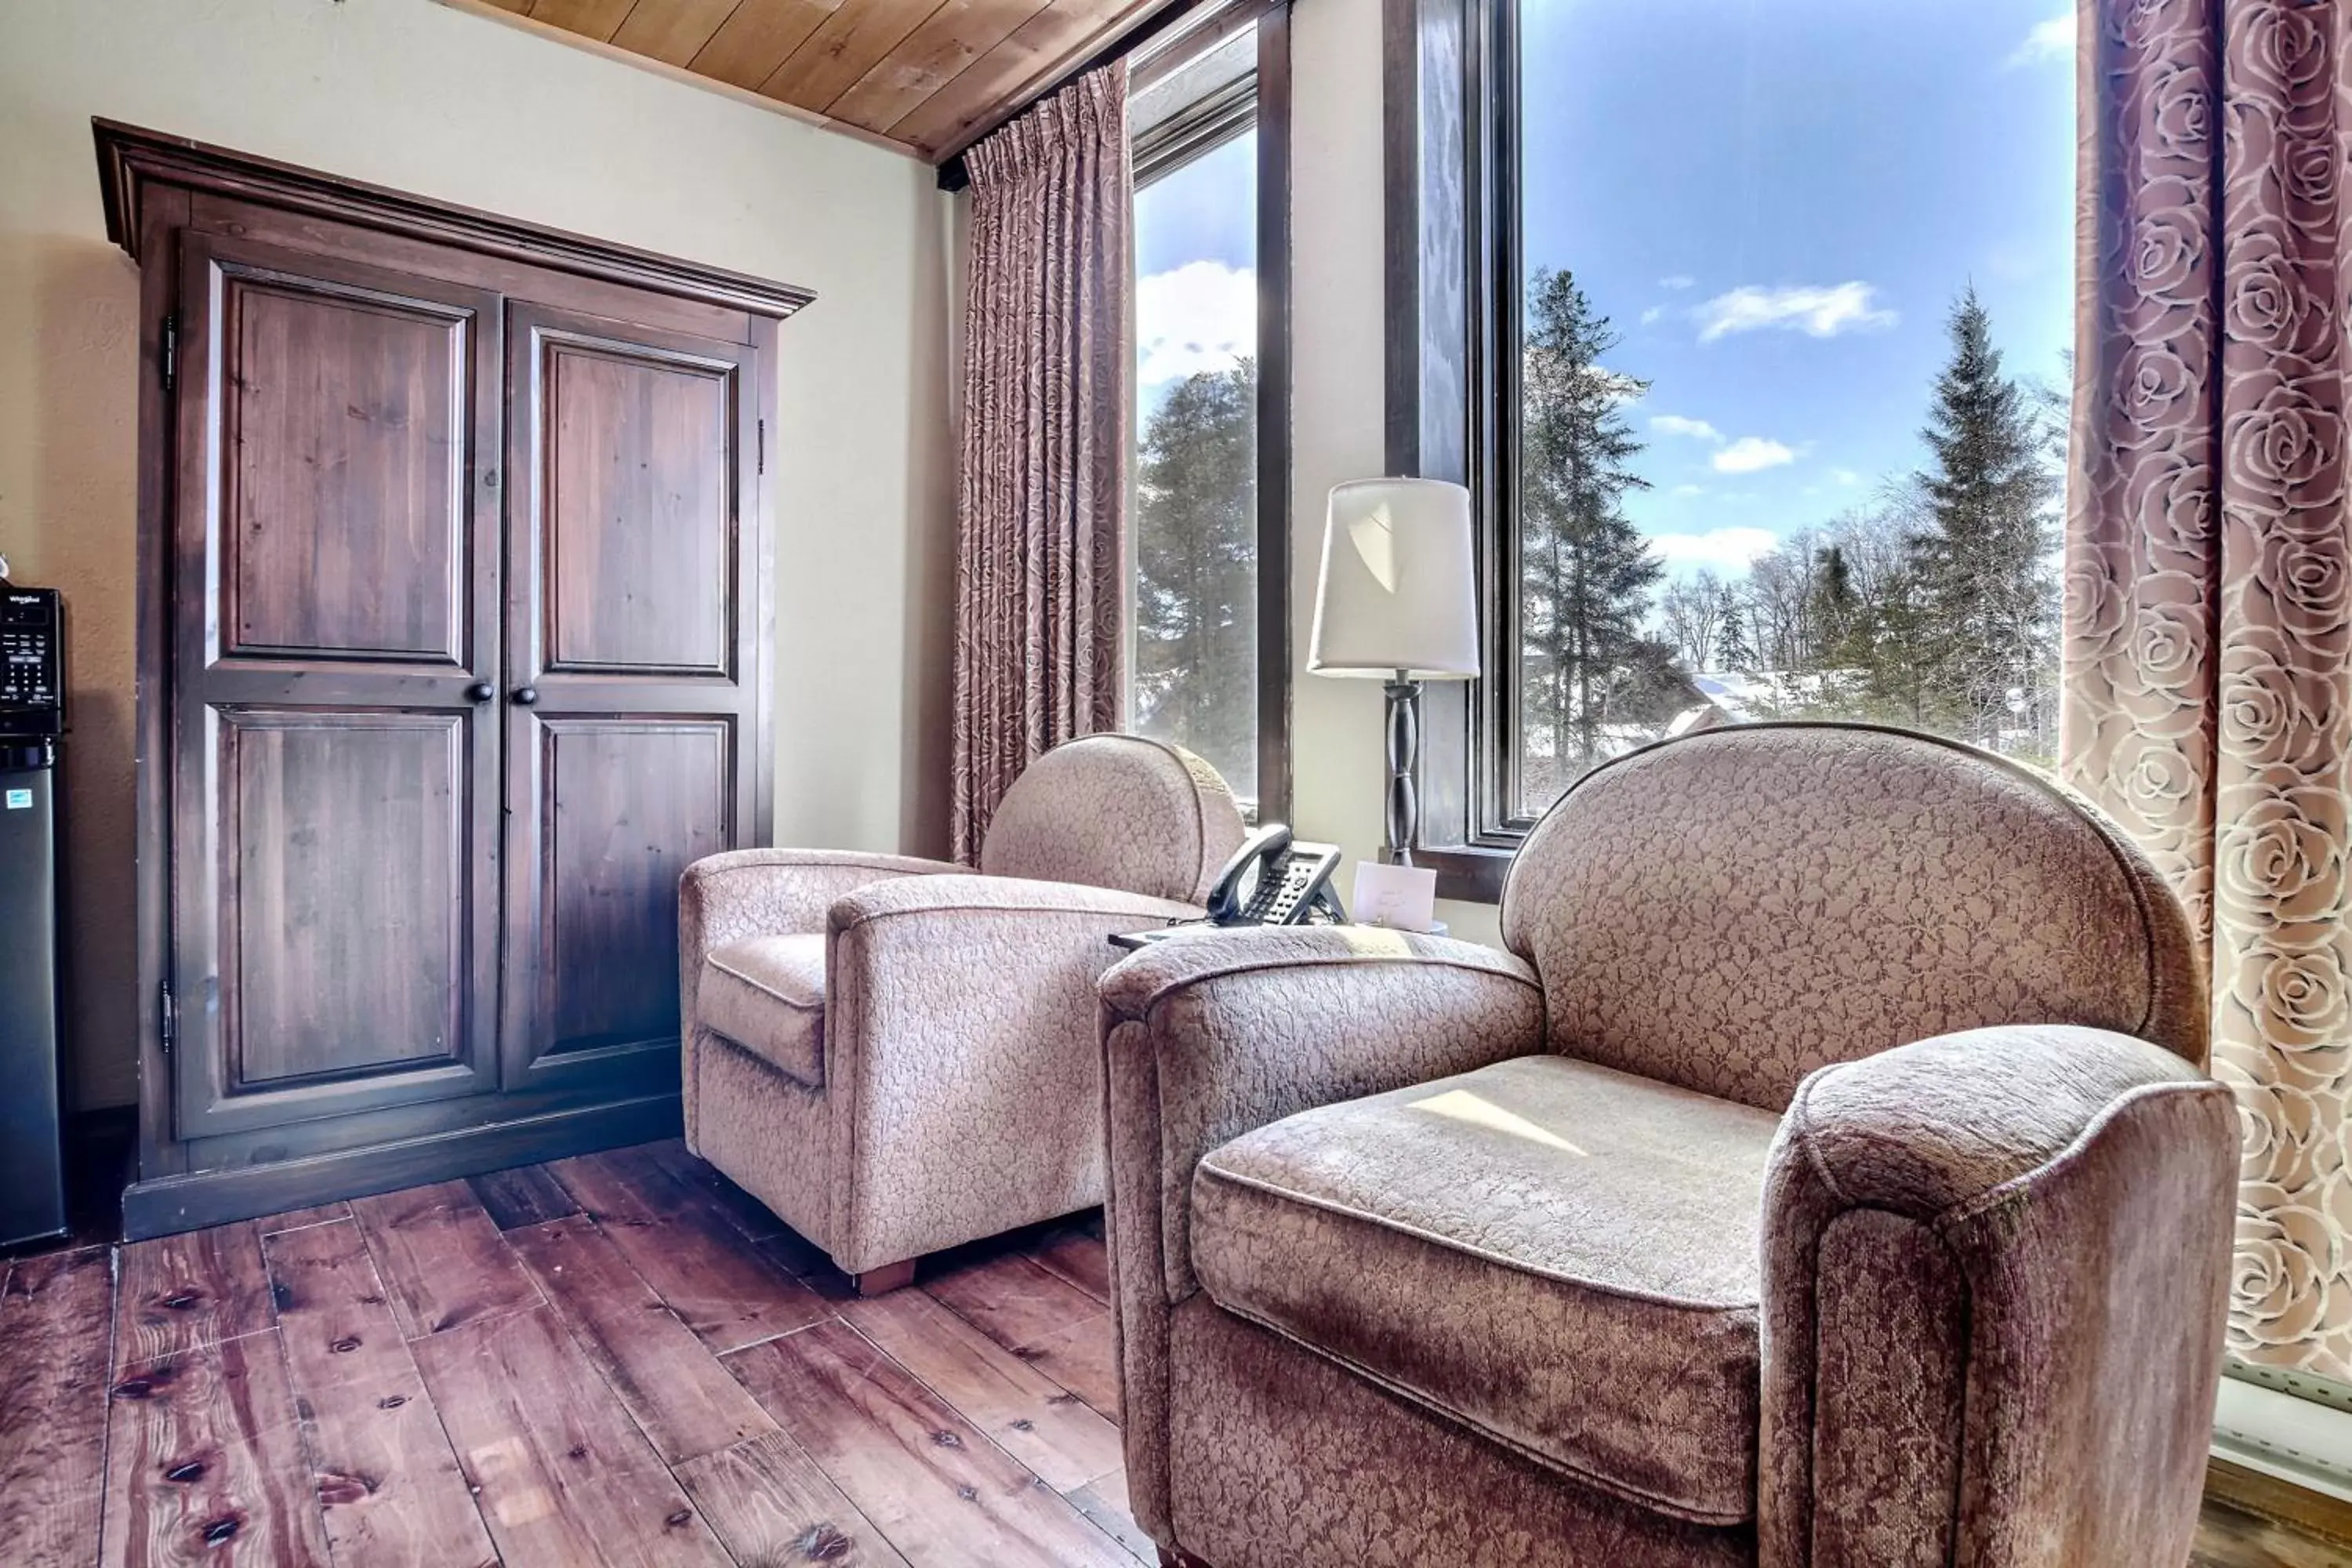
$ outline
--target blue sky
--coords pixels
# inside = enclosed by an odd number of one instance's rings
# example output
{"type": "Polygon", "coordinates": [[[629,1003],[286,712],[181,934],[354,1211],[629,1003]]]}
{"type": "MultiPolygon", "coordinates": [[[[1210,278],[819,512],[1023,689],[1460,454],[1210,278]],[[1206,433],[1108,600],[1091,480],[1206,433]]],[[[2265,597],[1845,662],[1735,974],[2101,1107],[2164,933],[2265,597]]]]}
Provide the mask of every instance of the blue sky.
{"type": "Polygon", "coordinates": [[[1653,384],[1628,413],[1649,447],[1636,465],[1655,487],[1627,508],[1675,567],[1736,567],[1763,544],[1853,505],[1880,476],[1918,467],[1927,393],[1946,353],[1945,321],[1954,295],[1974,280],[2011,372],[2055,378],[2071,335],[2074,131],[2071,5],[2064,0],[1523,0],[1525,252],[1528,266],[1568,266],[1624,337],[1610,366],[1653,384]]]}
{"type": "MultiPolygon", "coordinates": [[[[2070,0],[1523,0],[1527,265],[1569,267],[1624,337],[1611,367],[1653,383],[1627,413],[1648,447],[1635,465],[1654,485],[1627,506],[1675,570],[1735,570],[1773,541],[1853,505],[1880,477],[1916,468],[1928,391],[1946,352],[1945,321],[1954,296],[1972,280],[1988,306],[2011,373],[2054,378],[2071,337],[2074,117],[2070,0]]],[[[1138,195],[1138,319],[1147,408],[1172,378],[1248,352],[1253,149],[1236,142],[1138,195]]]]}

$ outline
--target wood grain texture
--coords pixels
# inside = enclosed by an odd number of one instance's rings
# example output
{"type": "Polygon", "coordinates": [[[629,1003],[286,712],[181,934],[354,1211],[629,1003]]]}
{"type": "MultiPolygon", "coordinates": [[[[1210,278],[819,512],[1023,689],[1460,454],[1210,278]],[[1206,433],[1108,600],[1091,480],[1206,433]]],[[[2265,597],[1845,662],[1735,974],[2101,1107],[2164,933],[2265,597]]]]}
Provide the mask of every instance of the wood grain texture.
{"type": "Polygon", "coordinates": [[[351,1218],[351,1212],[347,1203],[340,1200],[327,1204],[286,1211],[257,1219],[254,1223],[257,1230],[265,1237],[277,1232],[351,1218]]]}
{"type": "Polygon", "coordinates": [[[24,1259],[8,1268],[0,1292],[0,1554],[33,1568],[85,1563],[99,1536],[108,1410],[109,1335],[113,1280],[109,1249],[93,1247],[24,1259]]]}
{"type": "Polygon", "coordinates": [[[1016,1352],[1024,1361],[1115,1425],[1122,1418],[1112,1318],[1107,1313],[1048,1334],[1016,1352]]]}
{"type": "Polygon", "coordinates": [[[1108,1316],[1103,1304],[1024,1255],[990,1253],[955,1265],[925,1280],[925,1289],[1007,1350],[1025,1351],[1076,1325],[1108,1316]]]}
{"type": "MultiPolygon", "coordinates": [[[[327,1564],[368,1568],[388,1559],[460,1564],[480,1561],[478,1541],[412,1554],[389,1544],[406,1529],[347,1530],[406,1512],[399,1499],[435,1485],[457,1521],[447,1467],[453,1465],[502,1561],[517,1565],[675,1562],[843,1565],[1152,1563],[1157,1550],[1133,1523],[1121,1467],[1056,1489],[1037,1474],[1072,1475],[1106,1429],[1069,1406],[1058,1427],[1016,1412],[1045,1392],[1038,1374],[1074,1385],[1063,1351],[1108,1359],[1108,1319],[1084,1317],[1012,1352],[916,1288],[876,1303],[852,1300],[836,1275],[826,1294],[865,1329],[832,1321],[729,1354],[719,1363],[761,1407],[760,1435],[665,1466],[623,1385],[699,1345],[672,1323],[655,1356],[596,1345],[598,1329],[584,1311],[569,1332],[558,1311],[571,1288],[615,1315],[667,1321],[583,1215],[541,1225],[562,1238],[556,1304],[512,1311],[405,1343],[350,1219],[270,1230],[264,1241],[280,1326],[151,1362],[109,1380],[108,1253],[98,1248],[0,1262],[0,1562],[34,1568],[163,1563],[327,1564]]],[[[2231,1467],[2214,1465],[2192,1568],[2318,1568],[2352,1560],[2302,1495],[2259,1476],[2224,1491],[2231,1467]]],[[[971,1283],[987,1260],[1049,1247],[1071,1277],[1093,1278],[1094,1226],[1084,1220],[961,1249],[939,1276],[992,1301],[1001,1330],[1014,1335],[1045,1321],[1028,1289],[971,1283]]],[[[730,1227],[673,1142],[609,1162],[646,1207],[681,1204],[701,1211],[693,1227],[750,1257],[790,1256],[788,1231],[753,1241],[730,1227]]]]}
{"type": "Polygon", "coordinates": [[[202,1346],[125,1369],[111,1384],[105,1510],[100,1561],[108,1568],[152,1564],[267,1564],[276,1568],[316,1568],[329,1560],[329,1548],[297,1425],[296,1410],[278,1334],[264,1332],[202,1346]]]}
{"type": "Polygon", "coordinates": [[[549,1309],[541,1308],[488,1320],[416,1342],[412,1350],[507,1568],[580,1568],[590,1563],[729,1567],[729,1560],[681,1489],[549,1309]]]}
{"type": "MultiPolygon", "coordinates": [[[[789,1233],[783,1222],[750,1193],[740,1187],[711,1164],[690,1152],[682,1140],[666,1140],[645,1146],[645,1152],[665,1171],[690,1189],[698,1190],[710,1199],[748,1239],[760,1240],[789,1233]]],[[[798,1275],[804,1270],[795,1268],[789,1270],[798,1275]]]]}
{"type": "Polygon", "coordinates": [[[847,0],[760,85],[761,94],[820,112],[828,111],[834,101],[905,42],[938,4],[938,0],[847,0]]]}
{"type": "Polygon", "coordinates": [[[779,1432],[676,1466],[676,1474],[727,1550],[742,1564],[822,1563],[830,1568],[904,1568],[906,1562],[798,1446],[779,1432]]]}
{"type": "Polygon", "coordinates": [[[610,41],[637,4],[637,0],[535,0],[528,13],[531,19],[601,41],[610,41]]]}
{"type": "Polygon", "coordinates": [[[566,1190],[541,1166],[529,1165],[467,1178],[467,1184],[501,1232],[544,1223],[579,1213],[578,1205],[566,1190]]]}
{"type": "Polygon", "coordinates": [[[618,47],[670,64],[684,66],[702,49],[734,8],[738,0],[668,0],[665,3],[645,4],[640,0],[609,40],[618,47]]]}
{"type": "Polygon", "coordinates": [[[1039,1265],[1107,1307],[1111,1300],[1108,1253],[1099,1213],[1089,1218],[1076,1218],[1053,1225],[1041,1233],[1024,1250],[1039,1265]]]}
{"type": "Polygon", "coordinates": [[[132,1244],[120,1249],[114,1354],[117,1368],[268,1330],[274,1321],[257,1224],[248,1221],[132,1244]]]}
{"type": "Polygon", "coordinates": [[[632,1268],[608,1237],[583,1215],[509,1233],[509,1240],[536,1278],[551,1306],[665,1461],[673,1465],[777,1430],[772,1421],[632,1268]]]}
{"type": "Polygon", "coordinates": [[[466,1182],[453,1181],[352,1201],[353,1214],[383,1282],[394,1315],[404,1336],[415,1340],[477,1321],[536,1306],[541,1301],[538,1290],[466,1182]]]}
{"type": "Polygon", "coordinates": [[[1122,1463],[1118,1429],[1018,1355],[1005,1350],[921,1290],[908,1289],[877,1299],[847,1301],[839,1308],[845,1321],[1056,1490],[1069,1491],[1122,1463]]]}
{"type": "Polygon", "coordinates": [[[1045,7],[1047,0],[945,0],[893,49],[835,100],[827,111],[835,118],[876,130],[885,130],[937,92],[1045,7]]]}
{"type": "Polygon", "coordinates": [[[347,1220],[277,1232],[264,1240],[288,1367],[328,1540],[337,1562],[495,1566],[492,1543],[395,1320],[359,1227],[347,1220]]]}
{"type": "Polygon", "coordinates": [[[737,1374],[841,1489],[910,1562],[951,1568],[1128,1568],[1128,1555],[1037,1478],[992,1444],[913,1375],[845,1323],[825,1323],[741,1351],[728,1359],[737,1374]]]}
{"type": "Polygon", "coordinates": [[[1149,1564],[1157,1563],[1157,1542],[1134,1521],[1123,1468],[1109,1472],[1065,1495],[1082,1514],[1140,1562],[1149,1564]]]}
{"type": "Polygon", "coordinates": [[[647,1284],[709,1350],[719,1354],[831,1317],[832,1308],[805,1285],[742,1244],[740,1235],[713,1203],[692,1192],[638,1151],[620,1151],[560,1162],[553,1171],[647,1284]]]}
{"type": "Polygon", "coordinates": [[[1053,0],[941,88],[904,112],[884,133],[935,160],[961,149],[984,125],[1013,110],[1099,50],[1102,44],[1162,7],[1163,0],[1053,0]]]}
{"type": "Polygon", "coordinates": [[[692,71],[745,89],[756,89],[842,4],[842,0],[742,0],[688,65],[692,71]]]}

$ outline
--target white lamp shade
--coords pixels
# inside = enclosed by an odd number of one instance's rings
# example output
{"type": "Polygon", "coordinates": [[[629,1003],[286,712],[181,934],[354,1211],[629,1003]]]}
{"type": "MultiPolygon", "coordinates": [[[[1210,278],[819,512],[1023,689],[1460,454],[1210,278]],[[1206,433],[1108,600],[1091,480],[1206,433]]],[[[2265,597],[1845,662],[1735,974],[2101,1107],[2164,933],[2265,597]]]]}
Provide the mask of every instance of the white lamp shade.
{"type": "Polygon", "coordinates": [[[1393,677],[1401,670],[1410,679],[1467,679],[1480,672],[1470,497],[1463,486],[1413,478],[1349,481],[1331,489],[1308,662],[1309,672],[1336,677],[1393,677]]]}

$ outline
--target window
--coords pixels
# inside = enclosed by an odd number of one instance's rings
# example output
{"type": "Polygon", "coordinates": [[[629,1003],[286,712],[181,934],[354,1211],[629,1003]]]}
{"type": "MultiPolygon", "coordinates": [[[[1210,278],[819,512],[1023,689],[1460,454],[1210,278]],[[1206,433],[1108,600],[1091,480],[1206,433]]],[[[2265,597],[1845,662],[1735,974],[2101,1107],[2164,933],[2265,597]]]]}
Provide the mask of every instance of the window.
{"type": "MultiPolygon", "coordinates": [[[[1935,731],[2044,765],[2055,755],[2059,533],[2073,306],[2073,8],[2063,0],[1828,0],[1762,8],[1712,0],[1480,0],[1455,100],[1411,81],[1424,154],[1444,142],[1427,128],[1454,105],[1471,201],[1454,209],[1414,190],[1417,228],[1458,224],[1473,263],[1461,384],[1472,387],[1459,463],[1482,501],[1489,613],[1487,676],[1458,712],[1460,783],[1432,781],[1458,843],[1501,852],[1580,774],[1608,758],[1695,727],[1774,718],[1856,719],[1935,731]]],[[[1423,310],[1415,374],[1426,398],[1444,323],[1423,310]]]]}
{"type": "Polygon", "coordinates": [[[1282,384],[1283,183],[1287,152],[1265,107],[1278,97],[1264,89],[1287,53],[1282,14],[1248,6],[1213,13],[1139,66],[1129,103],[1138,184],[1135,205],[1137,384],[1129,720],[1135,731],[1182,745],[1214,764],[1245,804],[1271,817],[1286,808],[1287,388],[1282,384]]]}

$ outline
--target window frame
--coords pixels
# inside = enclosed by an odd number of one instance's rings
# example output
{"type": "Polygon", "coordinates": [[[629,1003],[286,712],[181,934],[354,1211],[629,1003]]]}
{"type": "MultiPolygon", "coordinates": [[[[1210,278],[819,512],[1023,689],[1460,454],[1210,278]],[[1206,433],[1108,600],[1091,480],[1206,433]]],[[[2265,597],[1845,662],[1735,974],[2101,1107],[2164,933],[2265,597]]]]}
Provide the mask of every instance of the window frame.
{"type": "MultiPolygon", "coordinates": [[[[1238,0],[1209,8],[1131,68],[1130,97],[1221,44],[1243,26],[1255,24],[1257,45],[1255,72],[1208,94],[1137,139],[1131,150],[1136,191],[1251,130],[1257,132],[1255,237],[1257,360],[1256,442],[1257,791],[1243,806],[1253,823],[1287,820],[1293,799],[1291,644],[1290,623],[1292,525],[1290,253],[1291,100],[1290,0],[1238,0]]],[[[1134,563],[1125,567],[1129,593],[1133,593],[1134,563]]]]}
{"type": "Polygon", "coordinates": [[[1472,491],[1483,675],[1470,681],[1434,683],[1423,690],[1420,826],[1412,859],[1437,871],[1441,898],[1496,903],[1511,860],[1537,818],[1517,811],[1517,673],[1520,657],[1516,515],[1517,508],[1520,292],[1518,0],[1384,0],[1384,228],[1389,331],[1385,363],[1387,468],[1393,474],[1452,479],[1472,491]]]}

